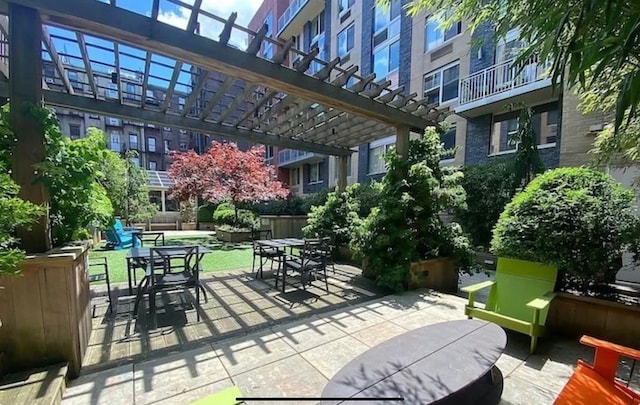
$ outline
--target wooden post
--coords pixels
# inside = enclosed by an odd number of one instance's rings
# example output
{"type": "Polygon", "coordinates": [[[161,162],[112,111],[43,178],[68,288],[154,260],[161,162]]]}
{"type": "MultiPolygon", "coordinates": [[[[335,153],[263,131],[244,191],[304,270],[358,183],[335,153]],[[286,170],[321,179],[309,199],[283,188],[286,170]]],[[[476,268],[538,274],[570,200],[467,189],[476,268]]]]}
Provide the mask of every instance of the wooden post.
{"type": "Polygon", "coordinates": [[[405,159],[408,157],[408,153],[409,139],[410,131],[408,126],[397,126],[396,129],[396,149],[397,153],[405,159]]]}
{"type": "Polygon", "coordinates": [[[343,191],[346,189],[347,181],[347,162],[348,156],[338,156],[338,162],[337,173],[338,171],[337,187],[338,191],[343,191]]]}
{"type": "MultiPolygon", "coordinates": [[[[41,36],[42,26],[37,10],[9,2],[9,69],[10,73],[9,86],[9,96],[11,104],[11,125],[17,139],[16,147],[13,154],[12,171],[13,178],[20,187],[19,196],[27,201],[46,206],[48,211],[49,197],[48,192],[42,184],[35,184],[36,175],[34,165],[41,162],[44,156],[44,134],[38,123],[30,114],[29,109],[33,106],[40,106],[42,98],[41,36]]],[[[21,246],[27,251],[33,253],[45,252],[51,248],[51,237],[47,212],[38,222],[32,225],[30,232],[23,229],[18,230],[18,236],[21,240],[21,246]]]]}

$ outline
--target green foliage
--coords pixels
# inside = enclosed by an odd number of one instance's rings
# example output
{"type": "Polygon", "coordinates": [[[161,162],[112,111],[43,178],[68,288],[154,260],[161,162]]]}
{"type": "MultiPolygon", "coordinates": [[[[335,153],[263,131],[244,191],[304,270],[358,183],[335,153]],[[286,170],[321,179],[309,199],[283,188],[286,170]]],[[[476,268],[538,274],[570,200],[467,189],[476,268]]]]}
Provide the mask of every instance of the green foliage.
{"type": "Polygon", "coordinates": [[[105,175],[100,169],[100,163],[106,156],[106,143],[102,133],[92,132],[85,138],[74,140],[64,137],[60,131],[56,117],[49,110],[42,108],[32,108],[33,117],[42,125],[46,144],[45,148],[46,154],[44,161],[36,167],[40,172],[39,181],[43,182],[48,189],[51,199],[50,219],[54,246],[59,246],[72,241],[77,232],[92,225],[105,226],[112,222],[113,208],[104,188],[99,182],[105,175]]]}
{"type": "Polygon", "coordinates": [[[311,207],[324,205],[327,200],[330,191],[326,189],[317,193],[303,196],[292,196],[286,199],[278,199],[255,204],[239,204],[239,207],[250,210],[258,215],[308,215],[311,211],[311,207]]]}
{"type": "MultiPolygon", "coordinates": [[[[521,110],[518,120],[518,131],[509,141],[515,143],[517,147],[513,165],[513,184],[516,189],[526,186],[535,176],[535,175],[544,171],[544,166],[538,152],[536,136],[532,124],[533,111],[531,107],[520,105],[521,110]]],[[[510,108],[516,107],[511,104],[510,108]]]]}
{"type": "Polygon", "coordinates": [[[511,200],[514,194],[513,183],[513,161],[504,159],[491,162],[485,165],[471,165],[463,168],[464,176],[461,183],[466,193],[466,206],[454,211],[456,219],[470,236],[475,246],[489,247],[492,236],[492,231],[505,207],[511,200]]]}
{"type": "Polygon", "coordinates": [[[218,204],[216,204],[206,203],[206,204],[199,206],[197,212],[197,221],[200,222],[211,222],[218,204]]]}
{"type": "Polygon", "coordinates": [[[185,223],[190,223],[195,222],[196,216],[196,202],[195,197],[187,200],[180,202],[179,212],[181,221],[185,223]]]}
{"type": "Polygon", "coordinates": [[[583,287],[597,283],[612,282],[620,266],[620,258],[625,247],[637,254],[640,235],[640,222],[634,211],[633,192],[625,189],[607,174],[587,168],[561,168],[548,171],[535,179],[506,206],[494,231],[491,249],[498,255],[556,265],[567,279],[578,281],[583,287]]]}
{"type": "Polygon", "coordinates": [[[306,237],[323,236],[334,236],[334,243],[338,246],[348,245],[355,227],[360,225],[363,219],[367,217],[378,203],[379,193],[378,183],[372,185],[365,185],[355,184],[346,188],[344,192],[337,191],[330,192],[324,205],[312,206],[308,219],[308,225],[302,229],[306,237]]]}
{"type": "Polygon", "coordinates": [[[256,222],[256,216],[249,210],[238,209],[231,203],[220,203],[214,213],[213,220],[216,225],[225,225],[233,229],[255,229],[257,225],[256,222]]]}
{"type": "Polygon", "coordinates": [[[157,211],[157,206],[149,200],[148,175],[142,168],[134,163],[132,159],[138,157],[138,152],[130,150],[125,153],[126,179],[126,197],[123,208],[123,216],[126,220],[128,224],[144,222],[154,216],[157,211]]]}
{"type": "Polygon", "coordinates": [[[440,159],[449,153],[443,149],[439,135],[434,128],[428,128],[423,138],[409,141],[409,152],[406,160],[397,155],[394,148],[385,155],[388,170],[381,182],[379,204],[354,232],[351,247],[357,258],[364,259],[365,275],[376,278],[379,285],[389,287],[399,291],[407,288],[409,277],[409,266],[411,262],[439,257],[455,257],[463,268],[470,266],[474,259],[468,239],[463,235],[461,227],[457,223],[445,224],[440,217],[440,213],[462,208],[465,203],[465,192],[461,185],[463,174],[458,168],[448,166],[440,167],[440,159]]]}

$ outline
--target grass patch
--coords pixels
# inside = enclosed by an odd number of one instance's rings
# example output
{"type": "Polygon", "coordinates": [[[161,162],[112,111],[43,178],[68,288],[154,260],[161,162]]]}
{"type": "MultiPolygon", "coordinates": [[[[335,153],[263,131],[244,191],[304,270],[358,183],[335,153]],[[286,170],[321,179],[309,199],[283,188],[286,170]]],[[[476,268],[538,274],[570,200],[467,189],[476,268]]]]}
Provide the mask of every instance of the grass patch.
{"type": "MultiPolygon", "coordinates": [[[[203,256],[202,263],[204,273],[226,270],[241,269],[251,268],[252,264],[253,256],[252,244],[250,242],[238,243],[233,244],[219,241],[213,236],[204,237],[200,236],[194,237],[167,237],[165,241],[167,245],[179,246],[182,245],[198,245],[207,247],[213,251],[203,256]]],[[[127,282],[126,257],[128,249],[116,251],[97,248],[89,252],[89,258],[92,259],[106,257],[108,263],[110,280],[112,283],[127,282]]]]}

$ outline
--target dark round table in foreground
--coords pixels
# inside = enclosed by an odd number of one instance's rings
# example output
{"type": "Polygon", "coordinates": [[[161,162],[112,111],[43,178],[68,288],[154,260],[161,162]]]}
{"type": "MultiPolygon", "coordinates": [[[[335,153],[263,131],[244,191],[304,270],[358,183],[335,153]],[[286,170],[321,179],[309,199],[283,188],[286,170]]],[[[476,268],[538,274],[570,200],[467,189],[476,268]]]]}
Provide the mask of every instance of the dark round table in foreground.
{"type": "Polygon", "coordinates": [[[434,324],[405,333],[370,349],[350,362],[329,381],[322,394],[322,404],[459,404],[493,405],[499,402],[503,387],[502,375],[495,365],[506,345],[506,334],[502,328],[494,324],[477,320],[461,320],[434,324]]]}

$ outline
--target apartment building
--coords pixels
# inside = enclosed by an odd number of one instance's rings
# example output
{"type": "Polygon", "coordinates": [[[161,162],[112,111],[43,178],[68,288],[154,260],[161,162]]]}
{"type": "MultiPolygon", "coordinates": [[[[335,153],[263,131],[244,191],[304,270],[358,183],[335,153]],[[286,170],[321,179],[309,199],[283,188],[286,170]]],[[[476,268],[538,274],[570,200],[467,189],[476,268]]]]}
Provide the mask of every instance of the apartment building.
{"type": "MultiPolygon", "coordinates": [[[[522,45],[516,27],[504,38],[494,42],[495,34],[490,24],[484,24],[471,35],[467,22],[461,20],[443,32],[438,26],[445,10],[423,11],[412,18],[405,14],[403,7],[409,0],[392,0],[387,10],[377,6],[375,0],[293,0],[283,9],[283,0],[265,0],[249,27],[256,30],[267,21],[277,21],[276,32],[280,39],[294,38],[297,48],[307,52],[317,45],[320,57],[327,61],[340,56],[342,68],[357,64],[362,75],[376,73],[376,80],[385,79],[391,81],[393,87],[404,86],[407,93],[417,93],[453,113],[445,119],[448,129],[441,139],[446,148],[458,147],[456,153],[444,160],[443,164],[481,164],[515,152],[515,147],[507,140],[517,129],[518,110],[508,109],[506,105],[524,103],[534,108],[534,126],[542,159],[547,167],[587,164],[591,159],[586,153],[604,122],[604,117],[597,114],[585,116],[578,111],[578,97],[569,91],[563,93],[553,86],[547,74],[547,64],[534,57],[514,67],[512,63],[522,45]]],[[[295,193],[304,194],[335,186],[337,177],[336,158],[287,149],[273,151],[278,157],[276,163],[283,179],[287,180],[295,193]]],[[[348,184],[380,179],[385,171],[382,155],[395,143],[395,134],[385,138],[359,146],[350,157],[348,165],[348,184]]]]}

